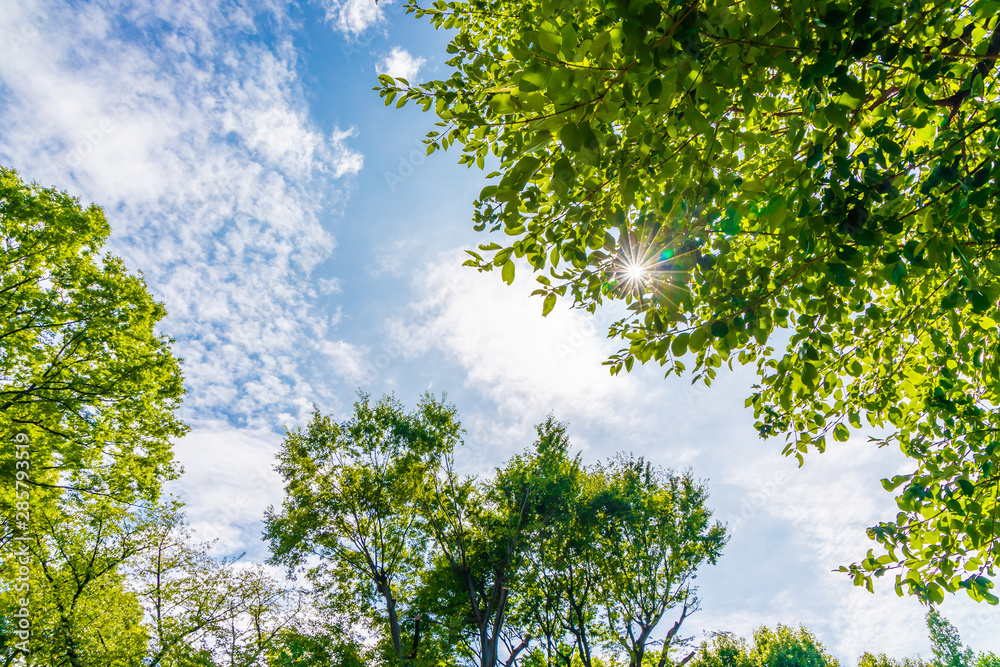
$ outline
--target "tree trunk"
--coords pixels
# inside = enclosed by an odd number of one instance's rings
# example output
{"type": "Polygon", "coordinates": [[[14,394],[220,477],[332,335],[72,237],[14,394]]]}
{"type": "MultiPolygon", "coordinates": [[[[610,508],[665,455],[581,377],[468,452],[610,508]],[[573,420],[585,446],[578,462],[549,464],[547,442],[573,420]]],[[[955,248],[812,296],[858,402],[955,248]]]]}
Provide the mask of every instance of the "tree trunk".
{"type": "Polygon", "coordinates": [[[404,657],[401,643],[401,639],[398,618],[396,610],[396,601],[393,596],[389,582],[383,576],[379,583],[383,597],[386,603],[391,636],[395,653],[401,664],[404,664],[404,657]]]}

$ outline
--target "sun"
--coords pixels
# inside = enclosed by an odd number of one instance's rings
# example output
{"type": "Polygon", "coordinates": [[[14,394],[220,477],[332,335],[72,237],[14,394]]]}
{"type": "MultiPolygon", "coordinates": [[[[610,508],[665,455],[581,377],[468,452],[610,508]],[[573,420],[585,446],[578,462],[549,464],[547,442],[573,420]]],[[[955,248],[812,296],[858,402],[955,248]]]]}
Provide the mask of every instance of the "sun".
{"type": "Polygon", "coordinates": [[[641,284],[645,282],[646,276],[646,268],[641,264],[631,263],[626,266],[625,271],[626,276],[629,281],[634,283],[641,284]]]}
{"type": "Polygon", "coordinates": [[[678,290],[686,289],[686,277],[690,272],[692,250],[685,247],[679,234],[671,234],[672,230],[660,225],[649,225],[645,222],[640,222],[639,226],[623,229],[619,235],[616,255],[608,260],[606,271],[607,281],[602,284],[601,289],[603,294],[642,301],[652,299],[663,305],[674,304],[679,296],[678,290]]]}

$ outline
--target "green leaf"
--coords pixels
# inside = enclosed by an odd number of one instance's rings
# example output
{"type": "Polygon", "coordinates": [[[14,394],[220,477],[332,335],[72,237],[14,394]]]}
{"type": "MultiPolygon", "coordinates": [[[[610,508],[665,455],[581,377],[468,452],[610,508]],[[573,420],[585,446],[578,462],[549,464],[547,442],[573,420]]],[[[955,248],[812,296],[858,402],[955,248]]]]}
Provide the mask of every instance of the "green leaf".
{"type": "Polygon", "coordinates": [[[801,462],[804,449],[861,429],[861,414],[884,441],[903,446],[918,484],[899,496],[900,513],[872,529],[873,540],[893,556],[872,558],[857,583],[867,586],[898,565],[906,569],[904,590],[919,594],[934,580],[952,587],[964,553],[979,559],[984,573],[1000,566],[998,554],[982,552],[983,537],[995,532],[968,502],[960,525],[946,525],[948,539],[927,517],[954,513],[940,490],[961,488],[958,477],[978,486],[980,508],[990,507],[997,494],[979,481],[998,474],[989,438],[971,437],[997,428],[988,406],[1000,403],[1000,365],[993,350],[1000,295],[997,216],[1000,200],[995,171],[1000,112],[980,69],[990,64],[959,56],[990,53],[995,2],[948,0],[914,9],[892,4],[753,3],[745,8],[701,3],[688,16],[681,5],[645,2],[519,3],[503,0],[488,12],[462,0],[432,9],[440,26],[453,30],[444,78],[421,88],[421,104],[431,105],[466,164],[497,160],[500,184],[475,204],[473,228],[503,232],[535,271],[550,270],[573,307],[595,311],[612,298],[626,301],[625,318],[609,327],[628,349],[608,362],[614,373],[654,359],[671,375],[689,371],[708,385],[734,361],[756,370],[755,386],[749,399],[760,435],[790,439],[801,462]],[[644,290],[622,290],[614,276],[636,254],[649,266],[644,290]],[[943,102],[958,91],[969,91],[956,107],[943,102]]]}
{"type": "Polygon", "coordinates": [[[835,426],[833,434],[834,438],[838,442],[845,442],[849,439],[850,435],[849,430],[841,423],[839,423],[835,426]]]}
{"type": "Polygon", "coordinates": [[[509,285],[514,281],[515,267],[513,261],[508,259],[503,265],[501,271],[502,280],[509,285]]]}
{"type": "Polygon", "coordinates": [[[555,293],[550,293],[545,296],[543,304],[543,316],[547,316],[553,309],[556,303],[557,297],[555,293]]]}

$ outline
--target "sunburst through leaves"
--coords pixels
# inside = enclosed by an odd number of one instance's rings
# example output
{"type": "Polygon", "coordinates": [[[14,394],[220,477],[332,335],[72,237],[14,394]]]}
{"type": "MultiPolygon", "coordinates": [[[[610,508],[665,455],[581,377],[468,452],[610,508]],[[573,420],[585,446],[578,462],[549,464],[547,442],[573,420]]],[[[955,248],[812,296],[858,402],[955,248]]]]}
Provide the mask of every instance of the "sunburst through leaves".
{"type": "Polygon", "coordinates": [[[665,227],[661,221],[640,216],[636,223],[626,224],[619,233],[618,250],[615,256],[609,260],[605,270],[608,279],[603,286],[603,291],[606,295],[623,297],[630,303],[634,298],[640,301],[652,300],[667,306],[676,306],[675,301],[687,291],[687,283],[694,263],[696,250],[690,246],[686,236],[665,227]]]}

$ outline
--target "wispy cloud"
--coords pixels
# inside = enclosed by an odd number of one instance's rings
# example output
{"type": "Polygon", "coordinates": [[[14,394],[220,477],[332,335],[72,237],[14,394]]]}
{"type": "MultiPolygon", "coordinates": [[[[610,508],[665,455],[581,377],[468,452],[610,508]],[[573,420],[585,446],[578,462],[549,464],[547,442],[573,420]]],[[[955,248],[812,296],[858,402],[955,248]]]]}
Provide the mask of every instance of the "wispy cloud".
{"type": "Polygon", "coordinates": [[[421,68],[426,61],[421,57],[415,57],[406,50],[400,47],[393,47],[389,54],[378,62],[376,69],[379,74],[387,74],[395,78],[402,78],[410,82],[415,82],[421,68]]]}
{"type": "Polygon", "coordinates": [[[190,0],[179,3],[13,4],[0,15],[0,35],[16,35],[0,42],[0,161],[19,169],[26,178],[63,188],[104,206],[114,232],[111,248],[135,270],[142,270],[155,295],[168,305],[163,331],[176,339],[190,391],[185,408],[190,417],[228,417],[238,423],[278,425],[300,418],[312,400],[327,391],[315,380],[324,369],[302,361],[335,340],[336,318],[311,306],[312,271],[334,251],[335,241],[319,221],[324,208],[336,207],[343,188],[335,183],[360,171],[364,158],[351,146],[353,131],[336,127],[324,132],[311,121],[295,65],[296,57],[280,6],[190,0]]]}
{"type": "Polygon", "coordinates": [[[280,506],[282,499],[282,480],[274,469],[275,455],[280,447],[280,436],[267,429],[234,429],[224,421],[193,421],[193,431],[176,444],[175,454],[184,467],[184,476],[168,485],[167,491],[197,502],[188,502],[186,517],[198,539],[216,541],[215,550],[221,554],[235,554],[250,548],[250,559],[264,559],[267,549],[260,541],[264,511],[271,505],[280,506]]]}
{"type": "Polygon", "coordinates": [[[355,37],[380,24],[385,20],[385,7],[391,4],[391,0],[381,0],[378,4],[373,0],[320,0],[320,4],[326,10],[326,18],[334,29],[347,35],[355,37]]]}
{"type": "Polygon", "coordinates": [[[541,299],[528,297],[534,286],[526,275],[509,287],[503,284],[495,273],[482,275],[462,265],[462,255],[450,252],[414,275],[420,296],[405,319],[392,319],[389,327],[408,355],[423,354],[432,348],[449,356],[465,370],[467,383],[489,398],[502,413],[513,418],[553,409],[562,419],[585,418],[612,404],[624,409],[612,418],[627,419],[629,411],[625,407],[640,400],[635,383],[625,377],[613,378],[600,362],[618,346],[605,340],[601,327],[613,317],[596,318],[587,313],[558,306],[547,318],[541,318],[541,299]]]}
{"type": "MultiPolygon", "coordinates": [[[[730,468],[723,480],[738,487],[754,498],[759,515],[751,517],[739,537],[758,541],[765,537],[766,521],[779,521],[782,543],[770,546],[777,554],[793,554],[799,565],[788,569],[786,584],[781,588],[784,605],[777,598],[769,604],[776,620],[789,624],[805,623],[826,637],[828,647],[849,664],[868,649],[900,657],[929,652],[923,618],[924,610],[915,599],[896,597],[891,576],[877,581],[875,595],[855,586],[844,574],[834,571],[838,566],[861,560],[869,549],[877,545],[866,537],[865,528],[894,517],[897,510],[892,497],[881,486],[878,479],[905,471],[908,464],[902,454],[896,450],[880,449],[857,437],[846,443],[834,443],[825,454],[808,456],[802,469],[773,450],[730,468]],[[781,483],[763,488],[760,481],[773,478],[778,472],[781,483]]],[[[729,627],[747,632],[753,627],[741,622],[737,614],[722,613],[716,616],[729,627]]],[[[949,607],[962,606],[963,600],[949,600],[949,607]]],[[[742,618],[757,625],[763,621],[742,618]]]]}

